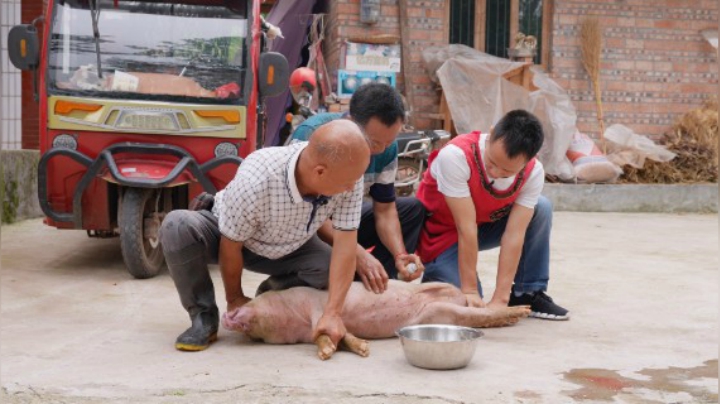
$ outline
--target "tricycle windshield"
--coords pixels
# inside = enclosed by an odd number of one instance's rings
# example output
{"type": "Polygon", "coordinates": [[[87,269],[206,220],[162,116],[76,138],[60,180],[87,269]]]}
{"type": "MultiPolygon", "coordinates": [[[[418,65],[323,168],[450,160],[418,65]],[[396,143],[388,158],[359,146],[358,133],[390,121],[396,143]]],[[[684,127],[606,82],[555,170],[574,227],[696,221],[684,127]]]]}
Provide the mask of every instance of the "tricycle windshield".
{"type": "Polygon", "coordinates": [[[48,63],[48,88],[51,93],[109,98],[171,101],[178,102],[240,104],[243,100],[243,86],[246,70],[247,0],[198,0],[189,4],[184,0],[173,3],[149,1],[101,0],[61,0],[56,3],[53,11],[48,63]]]}

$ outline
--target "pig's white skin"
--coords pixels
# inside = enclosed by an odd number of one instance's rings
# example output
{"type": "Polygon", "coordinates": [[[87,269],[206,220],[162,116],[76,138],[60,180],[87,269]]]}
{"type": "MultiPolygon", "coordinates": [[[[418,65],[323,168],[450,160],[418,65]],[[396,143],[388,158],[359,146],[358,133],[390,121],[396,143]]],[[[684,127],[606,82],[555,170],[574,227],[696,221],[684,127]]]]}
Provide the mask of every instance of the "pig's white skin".
{"type": "MultiPolygon", "coordinates": [[[[373,339],[393,337],[397,329],[409,325],[433,323],[438,324],[451,324],[475,327],[487,327],[509,325],[528,313],[527,308],[516,307],[497,309],[466,308],[466,299],[460,290],[451,285],[440,283],[412,284],[391,280],[386,291],[380,295],[367,291],[361,283],[353,282],[346,297],[342,317],[348,332],[360,338],[373,339]]],[[[313,343],[312,333],[322,314],[328,292],[305,287],[296,287],[282,291],[265,293],[232,312],[223,315],[222,324],[226,329],[242,332],[251,338],[274,344],[313,343]]]]}

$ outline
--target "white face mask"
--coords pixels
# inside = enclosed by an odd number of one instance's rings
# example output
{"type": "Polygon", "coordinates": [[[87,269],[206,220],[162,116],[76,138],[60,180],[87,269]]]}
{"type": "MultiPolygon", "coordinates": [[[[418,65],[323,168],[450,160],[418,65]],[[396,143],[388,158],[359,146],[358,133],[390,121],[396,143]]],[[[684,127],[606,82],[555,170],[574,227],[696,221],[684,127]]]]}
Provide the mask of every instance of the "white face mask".
{"type": "Polygon", "coordinates": [[[486,152],[483,152],[483,160],[482,160],[484,171],[485,169],[485,173],[488,179],[492,180],[496,180],[496,178],[492,177],[489,170],[486,162],[487,160],[486,152]]]}
{"type": "Polygon", "coordinates": [[[505,190],[512,186],[515,180],[516,176],[513,176],[505,178],[495,178],[490,175],[486,162],[487,160],[486,153],[486,149],[483,149],[482,154],[483,158],[482,159],[482,163],[484,167],[485,173],[493,188],[497,190],[505,190]]]}

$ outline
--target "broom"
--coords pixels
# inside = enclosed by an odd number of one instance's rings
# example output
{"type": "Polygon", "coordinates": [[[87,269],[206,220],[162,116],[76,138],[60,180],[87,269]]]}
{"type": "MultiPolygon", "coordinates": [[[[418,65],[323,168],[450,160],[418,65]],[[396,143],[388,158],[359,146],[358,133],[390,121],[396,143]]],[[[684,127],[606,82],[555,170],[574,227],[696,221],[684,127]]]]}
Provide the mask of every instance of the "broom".
{"type": "Polygon", "coordinates": [[[600,81],[600,72],[602,41],[602,34],[598,19],[595,17],[591,17],[584,20],[581,25],[581,43],[582,63],[592,82],[597,108],[597,118],[600,128],[600,137],[602,144],[604,154],[607,154],[607,150],[604,135],[605,128],[601,96],[600,81]]]}

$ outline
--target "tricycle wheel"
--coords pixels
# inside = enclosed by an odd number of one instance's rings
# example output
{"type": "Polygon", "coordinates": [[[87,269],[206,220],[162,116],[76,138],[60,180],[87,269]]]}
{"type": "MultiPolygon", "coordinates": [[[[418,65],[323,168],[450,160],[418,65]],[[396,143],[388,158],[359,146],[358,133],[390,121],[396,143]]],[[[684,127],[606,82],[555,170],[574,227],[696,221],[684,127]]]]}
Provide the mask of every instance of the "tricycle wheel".
{"type": "MultiPolygon", "coordinates": [[[[421,174],[419,171],[419,163],[416,159],[402,158],[398,158],[398,167],[396,175],[396,182],[405,182],[414,178],[416,178],[421,174]]],[[[415,191],[415,185],[408,185],[410,186],[396,187],[396,194],[402,197],[411,196],[415,191]]]]}
{"type": "Polygon", "coordinates": [[[164,262],[164,257],[158,234],[163,215],[161,210],[160,197],[162,193],[161,189],[126,188],[120,208],[119,223],[122,255],[127,268],[131,275],[138,279],[146,279],[156,276],[160,271],[164,262]]]}

